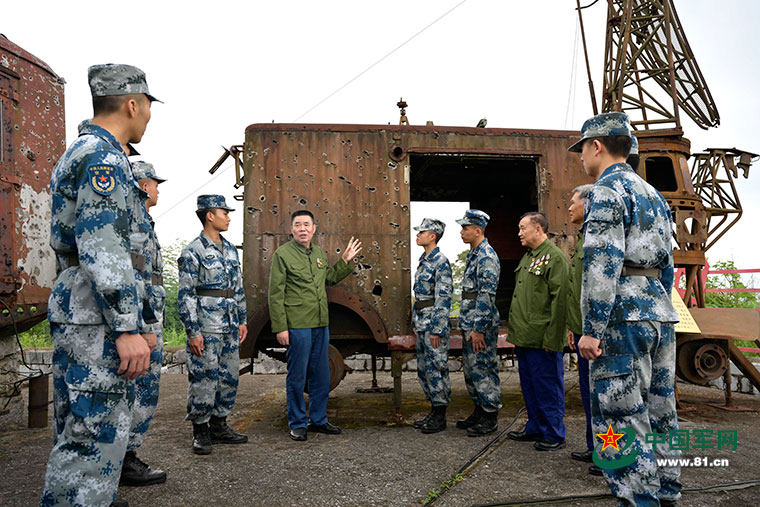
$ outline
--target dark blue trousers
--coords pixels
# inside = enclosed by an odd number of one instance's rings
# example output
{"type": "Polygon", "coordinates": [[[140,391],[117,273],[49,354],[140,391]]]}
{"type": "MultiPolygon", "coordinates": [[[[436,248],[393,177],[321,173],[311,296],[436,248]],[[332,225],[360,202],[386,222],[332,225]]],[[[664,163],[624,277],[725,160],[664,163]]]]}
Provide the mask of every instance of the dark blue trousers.
{"type": "Polygon", "coordinates": [[[544,440],[556,442],[565,440],[566,430],[563,420],[564,416],[564,369],[561,352],[548,352],[543,349],[520,347],[515,347],[518,362],[521,387],[528,415],[528,422],[524,431],[531,434],[540,434],[544,440]]]}
{"type": "Polygon", "coordinates": [[[309,418],[314,425],[323,425],[327,423],[326,407],[330,388],[330,378],[328,352],[329,338],[329,326],[315,328],[289,329],[289,346],[287,350],[287,365],[288,369],[286,381],[288,425],[292,429],[303,428],[307,426],[309,418]],[[304,388],[308,377],[309,411],[307,415],[304,394],[304,388]]]}
{"type": "Polygon", "coordinates": [[[578,368],[579,387],[586,419],[586,441],[588,450],[593,450],[594,446],[594,442],[592,432],[589,381],[589,362],[581,356],[577,349],[577,345],[581,335],[573,333],[575,339],[578,368]]]}

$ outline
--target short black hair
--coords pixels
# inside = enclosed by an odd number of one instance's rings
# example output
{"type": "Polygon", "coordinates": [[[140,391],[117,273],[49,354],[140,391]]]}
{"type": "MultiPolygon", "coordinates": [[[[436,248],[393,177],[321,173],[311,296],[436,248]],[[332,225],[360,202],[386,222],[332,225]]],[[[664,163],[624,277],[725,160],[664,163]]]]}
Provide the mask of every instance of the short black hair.
{"type": "Polygon", "coordinates": [[[140,97],[142,96],[148,98],[143,94],[127,94],[125,95],[97,96],[92,97],[93,111],[93,116],[104,115],[108,115],[114,113],[119,110],[123,103],[128,100],[133,99],[140,103],[140,97]]]}
{"type": "Polygon", "coordinates": [[[591,142],[597,140],[604,145],[607,151],[611,156],[627,158],[630,152],[632,146],[633,140],[630,136],[621,135],[619,136],[611,136],[590,138],[585,142],[591,142]]]}
{"type": "Polygon", "coordinates": [[[442,232],[438,233],[433,231],[430,231],[434,234],[435,238],[435,243],[438,244],[444,233],[442,232]]]}
{"type": "Polygon", "coordinates": [[[629,154],[626,160],[626,163],[630,165],[633,169],[635,172],[638,168],[640,163],[640,155],[638,154],[629,154]]]}
{"type": "Polygon", "coordinates": [[[313,213],[308,210],[302,209],[303,210],[298,210],[292,213],[291,218],[291,224],[293,223],[295,219],[299,216],[309,216],[313,222],[315,221],[313,213]]]}
{"type": "Polygon", "coordinates": [[[524,214],[520,217],[520,220],[527,217],[529,218],[531,223],[538,224],[542,229],[544,233],[548,233],[549,225],[548,219],[544,213],[536,211],[532,211],[524,214]]]}
{"type": "Polygon", "coordinates": [[[206,209],[201,209],[196,211],[196,214],[198,218],[201,222],[204,227],[205,227],[207,219],[207,213],[210,212],[214,213],[214,208],[204,208],[206,209]]]}

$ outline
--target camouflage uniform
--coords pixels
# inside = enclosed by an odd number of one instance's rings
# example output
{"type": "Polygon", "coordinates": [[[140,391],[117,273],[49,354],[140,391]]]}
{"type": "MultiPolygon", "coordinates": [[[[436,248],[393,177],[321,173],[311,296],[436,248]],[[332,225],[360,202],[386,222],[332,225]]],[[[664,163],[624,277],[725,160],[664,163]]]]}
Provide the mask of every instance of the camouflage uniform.
{"type": "MultiPolygon", "coordinates": [[[[51,247],[56,253],[57,279],[50,296],[48,316],[54,346],[53,369],[55,424],[54,444],[48,463],[41,505],[109,505],[115,498],[121,466],[127,443],[134,395],[134,383],[117,373],[120,363],[115,340],[124,332],[136,332],[142,323],[141,314],[146,302],[139,298],[139,285],[130,255],[130,229],[139,217],[131,206],[130,195],[136,190],[129,163],[120,143],[109,131],[84,122],[80,135],[56,164],[51,180],[51,247]]],[[[150,99],[144,73],[135,67],[111,64],[90,67],[88,75],[93,96],[145,93],[150,99]]]]}
{"type": "MultiPolygon", "coordinates": [[[[672,248],[672,221],[669,208],[663,196],[637,175],[627,163],[606,167],[589,194],[585,208],[583,284],[581,298],[584,334],[599,339],[602,354],[590,364],[592,414],[595,433],[604,433],[610,424],[617,431],[627,427],[635,431],[636,437],[628,452],[639,452],[636,460],[630,466],[603,471],[613,494],[629,505],[658,505],[658,499],[675,500],[680,497],[680,469],[676,467],[658,467],[655,459],[680,458],[680,451],[671,450],[669,445],[658,445],[655,451],[645,439],[647,432],[667,433],[678,428],[674,391],[675,341],[673,323],[679,321],[670,297],[674,279],[672,248]]],[[[583,129],[584,138],[624,134],[628,124],[620,125],[623,113],[605,113],[587,121],[583,129]]]]}
{"type": "MultiPolygon", "coordinates": [[[[501,409],[500,386],[497,355],[497,344],[500,316],[495,301],[500,275],[500,262],[497,254],[486,238],[467,254],[462,286],[462,298],[460,306],[459,327],[462,331],[463,343],[463,367],[467,389],[475,405],[489,414],[501,409]],[[473,331],[484,334],[486,349],[478,354],[474,352],[471,340],[465,339],[473,331]]],[[[478,210],[468,210],[464,218],[456,221],[461,225],[472,224],[486,226],[489,216],[478,210]]]]}
{"type": "MultiPolygon", "coordinates": [[[[163,345],[162,330],[164,322],[165,301],[167,294],[163,286],[163,260],[153,221],[149,213],[145,211],[145,225],[147,225],[147,235],[142,252],[145,257],[145,267],[142,274],[146,292],[155,316],[155,322],[146,326],[144,331],[156,334],[157,344],[151,354],[149,370],[135,380],[135,403],[127,450],[134,451],[140,447],[154,415],[158,402],[160,378],[163,358],[163,345]]],[[[134,180],[138,181],[147,178],[155,179],[159,183],[167,181],[156,176],[152,164],[138,161],[132,163],[134,180]]],[[[142,237],[142,229],[130,235],[142,237]]],[[[140,208],[145,210],[144,198],[140,208]]]]}
{"type": "MultiPolygon", "coordinates": [[[[204,347],[202,356],[195,356],[187,344],[187,364],[189,376],[187,411],[186,419],[196,424],[204,424],[214,417],[224,418],[230,414],[234,406],[238,384],[239,364],[239,326],[246,324],[246,308],[241,268],[236,247],[221,236],[222,250],[202,233],[184,248],[178,261],[179,275],[178,304],[179,316],[186,330],[188,339],[203,336],[204,347]],[[202,295],[209,291],[214,291],[214,295],[202,295]]],[[[198,207],[228,209],[221,196],[199,196],[198,207]],[[220,198],[222,202],[215,202],[212,198],[220,198]]]]}
{"type": "MultiPolygon", "coordinates": [[[[420,258],[414,281],[414,291],[415,303],[412,315],[412,325],[417,335],[417,369],[418,379],[428,401],[434,406],[447,406],[450,401],[451,389],[448,365],[449,335],[449,317],[453,287],[451,267],[447,259],[436,246],[429,254],[423,254],[420,258]],[[439,335],[440,343],[439,348],[433,348],[430,341],[430,335],[439,335]]],[[[413,229],[422,231],[429,230],[442,234],[444,229],[442,222],[425,219],[421,226],[413,229]]]]}

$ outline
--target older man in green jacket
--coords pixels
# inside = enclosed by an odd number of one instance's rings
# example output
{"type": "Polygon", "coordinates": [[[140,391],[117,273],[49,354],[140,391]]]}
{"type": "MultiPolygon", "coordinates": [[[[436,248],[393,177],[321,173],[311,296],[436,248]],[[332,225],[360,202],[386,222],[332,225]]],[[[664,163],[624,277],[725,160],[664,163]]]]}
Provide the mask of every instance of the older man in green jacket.
{"type": "Polygon", "coordinates": [[[332,267],[328,264],[326,256],[319,246],[311,243],[316,227],[313,214],[305,209],[293,213],[291,219],[291,232],[294,238],[278,248],[273,256],[271,265],[268,296],[271,325],[279,343],[288,347],[286,356],[288,369],[286,381],[288,423],[292,440],[303,441],[307,439],[307,422],[309,431],[331,434],[339,434],[341,430],[327,421],[326,408],[330,386],[329,362],[328,358],[329,332],[328,303],[325,286],[338,283],[352,272],[353,268],[349,263],[361,249],[361,243],[352,237],[339,260],[332,267]],[[305,406],[304,389],[307,378],[310,405],[308,415],[305,406]]]}
{"type": "Polygon", "coordinates": [[[565,343],[568,276],[568,262],[563,252],[549,240],[547,235],[549,226],[546,216],[539,212],[530,212],[522,216],[519,225],[519,235],[522,245],[529,248],[516,269],[516,285],[509,312],[509,341],[515,345],[519,366],[520,383],[528,415],[528,422],[523,430],[508,432],[509,439],[520,441],[533,441],[535,449],[541,451],[553,451],[565,447],[564,404],[564,373],[562,356],[565,343]]]}

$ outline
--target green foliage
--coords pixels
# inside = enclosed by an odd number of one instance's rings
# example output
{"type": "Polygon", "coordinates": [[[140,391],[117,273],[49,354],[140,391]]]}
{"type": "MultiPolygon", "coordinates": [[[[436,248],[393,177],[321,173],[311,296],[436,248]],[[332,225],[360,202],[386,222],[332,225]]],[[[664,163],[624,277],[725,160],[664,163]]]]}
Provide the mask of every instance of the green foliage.
{"type": "Polygon", "coordinates": [[[50,332],[50,326],[48,321],[44,320],[25,332],[20,333],[19,337],[21,344],[24,349],[31,348],[52,348],[53,344],[50,332]]]}
{"type": "Polygon", "coordinates": [[[459,253],[455,261],[451,264],[452,270],[453,286],[452,305],[450,315],[452,317],[458,317],[461,300],[462,284],[465,266],[466,257],[469,252],[469,248],[459,253]]]}
{"type": "Polygon", "coordinates": [[[165,326],[163,332],[165,346],[183,345],[186,339],[184,328],[179,318],[177,306],[178,286],[178,268],[177,261],[182,251],[188,242],[178,240],[168,246],[161,249],[164,261],[164,268],[163,272],[164,282],[164,287],[167,293],[165,309],[165,326]]]}
{"type": "MultiPolygon", "coordinates": [[[[744,292],[732,292],[728,293],[714,292],[705,294],[705,304],[709,307],[742,308],[758,308],[758,293],[744,292]]],[[[744,289],[748,287],[742,280],[742,275],[738,274],[717,274],[715,275],[708,275],[706,283],[706,289],[715,288],[729,288],[744,289]]],[[[710,266],[710,270],[737,270],[733,260],[728,261],[717,261],[710,266]]],[[[754,280],[752,277],[749,282],[754,286],[754,280]]]]}
{"type": "Polygon", "coordinates": [[[443,482],[440,489],[430,489],[426,498],[419,502],[424,506],[430,505],[438,499],[442,495],[454,486],[459,483],[463,480],[463,476],[460,474],[458,474],[451,479],[443,482]]]}

